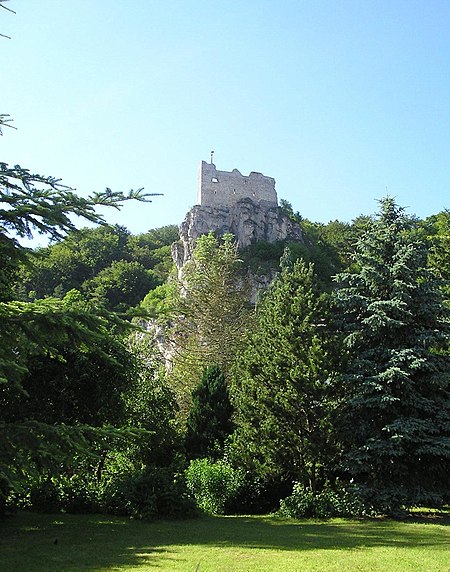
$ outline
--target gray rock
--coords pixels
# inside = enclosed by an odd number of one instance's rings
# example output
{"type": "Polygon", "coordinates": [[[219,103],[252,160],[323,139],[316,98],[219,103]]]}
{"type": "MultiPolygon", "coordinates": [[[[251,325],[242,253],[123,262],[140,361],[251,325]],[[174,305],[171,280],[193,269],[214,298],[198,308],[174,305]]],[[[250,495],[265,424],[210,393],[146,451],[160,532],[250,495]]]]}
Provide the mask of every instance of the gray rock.
{"type": "Polygon", "coordinates": [[[196,205],[189,211],[180,226],[180,241],[172,245],[172,254],[178,270],[190,259],[197,240],[201,235],[213,232],[218,236],[228,233],[233,233],[240,249],[260,241],[274,242],[284,240],[305,243],[302,230],[299,224],[293,221],[276,206],[267,206],[263,203],[257,203],[249,198],[239,199],[235,204],[228,207],[216,207],[196,205]]]}

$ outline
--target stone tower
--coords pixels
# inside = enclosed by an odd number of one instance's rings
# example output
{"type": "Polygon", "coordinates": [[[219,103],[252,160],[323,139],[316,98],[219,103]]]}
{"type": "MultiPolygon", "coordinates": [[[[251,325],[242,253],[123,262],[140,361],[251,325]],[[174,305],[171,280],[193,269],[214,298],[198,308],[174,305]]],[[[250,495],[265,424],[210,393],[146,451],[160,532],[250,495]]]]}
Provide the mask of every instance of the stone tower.
{"type": "Polygon", "coordinates": [[[183,266],[191,257],[198,237],[211,231],[219,236],[231,232],[235,237],[239,248],[245,248],[259,241],[274,242],[283,240],[304,243],[304,237],[301,227],[279,208],[275,188],[275,179],[253,171],[247,176],[242,175],[237,168],[230,172],[217,170],[215,164],[202,161],[200,165],[197,203],[187,214],[180,226],[180,240],[172,245],[172,256],[180,273],[183,266]]]}
{"type": "Polygon", "coordinates": [[[249,199],[256,205],[260,206],[265,209],[276,208],[278,205],[274,179],[263,175],[257,172],[252,172],[247,176],[242,175],[238,169],[234,169],[230,172],[217,170],[215,164],[202,161],[200,165],[199,174],[199,183],[197,197],[197,204],[201,206],[208,207],[230,208],[236,205],[238,201],[245,199],[249,199]]]}

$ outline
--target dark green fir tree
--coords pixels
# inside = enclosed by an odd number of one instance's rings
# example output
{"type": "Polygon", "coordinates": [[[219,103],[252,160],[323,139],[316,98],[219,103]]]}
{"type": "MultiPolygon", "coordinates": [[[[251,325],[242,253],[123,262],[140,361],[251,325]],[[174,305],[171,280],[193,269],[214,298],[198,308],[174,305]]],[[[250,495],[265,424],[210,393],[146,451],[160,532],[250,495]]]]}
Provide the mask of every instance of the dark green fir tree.
{"type": "Polygon", "coordinates": [[[223,452],[224,442],[231,432],[233,427],[231,419],[232,415],[232,409],[224,374],[218,366],[205,367],[201,381],[192,393],[192,400],[193,404],[187,422],[187,427],[185,443],[187,454],[189,458],[209,457],[215,459],[221,457],[223,452]]]}
{"type": "Polygon", "coordinates": [[[448,353],[449,313],[442,301],[439,288],[432,274],[427,269],[427,246],[415,228],[414,219],[405,215],[404,210],[388,197],[380,201],[380,212],[370,223],[356,245],[353,270],[338,276],[337,305],[348,353],[346,370],[336,387],[341,399],[337,421],[342,443],[342,466],[348,478],[357,484],[368,499],[388,511],[406,505],[442,501],[450,491],[450,361],[448,353]]]}

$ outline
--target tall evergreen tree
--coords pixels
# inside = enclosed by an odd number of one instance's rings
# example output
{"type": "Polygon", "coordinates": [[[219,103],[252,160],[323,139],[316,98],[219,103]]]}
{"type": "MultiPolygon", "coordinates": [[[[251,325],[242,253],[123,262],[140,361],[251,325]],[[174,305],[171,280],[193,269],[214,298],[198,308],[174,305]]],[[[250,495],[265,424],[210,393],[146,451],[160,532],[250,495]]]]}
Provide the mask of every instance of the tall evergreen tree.
{"type": "Polygon", "coordinates": [[[233,235],[227,234],[219,239],[211,233],[199,237],[192,258],[184,267],[173,302],[174,325],[171,336],[174,352],[171,380],[177,391],[181,407],[184,412],[189,404],[191,393],[206,367],[216,364],[226,376],[238,350],[242,344],[244,333],[251,318],[248,289],[245,281],[239,273],[242,262],[239,257],[233,235]]]}
{"type": "Polygon", "coordinates": [[[371,221],[356,245],[353,271],[338,275],[337,303],[349,357],[347,367],[338,387],[342,398],[338,419],[343,448],[342,465],[346,472],[368,495],[371,500],[385,503],[386,508],[422,501],[430,502],[449,491],[450,449],[450,361],[448,353],[449,314],[442,302],[438,286],[427,268],[427,250],[425,242],[412,228],[414,221],[389,197],[382,200],[378,217],[371,221]]]}
{"type": "Polygon", "coordinates": [[[314,491],[319,488],[329,447],[328,404],[328,390],[330,374],[329,357],[325,340],[326,327],[324,319],[326,314],[325,300],[318,290],[312,267],[299,259],[292,264],[285,255],[280,273],[257,309],[256,325],[234,371],[231,393],[237,428],[233,438],[232,451],[242,465],[249,467],[265,478],[289,481],[300,481],[307,488],[314,491]]]}
{"type": "MultiPolygon", "coordinates": [[[[27,303],[14,300],[14,289],[11,285],[20,264],[29,262],[29,250],[20,244],[20,238],[32,238],[37,232],[53,239],[59,239],[77,227],[72,218],[75,215],[96,224],[105,224],[104,217],[95,211],[98,206],[120,207],[120,203],[128,199],[147,201],[149,196],[140,190],[125,194],[108,189],[103,193],[96,193],[87,198],[80,197],[57,179],[33,174],[18,165],[11,167],[0,161],[0,321],[2,325],[0,333],[0,511],[10,488],[19,488],[26,471],[53,461],[68,459],[73,452],[87,450],[85,434],[91,433],[91,427],[40,422],[32,418],[21,421],[10,420],[8,414],[24,393],[23,381],[29,372],[30,361],[35,356],[50,355],[57,356],[61,339],[87,346],[92,345],[103,336],[107,322],[104,317],[70,303],[70,297],[66,300],[50,299],[27,303]]],[[[5,124],[5,116],[0,113],[0,127],[5,124]]]]}
{"type": "Polygon", "coordinates": [[[224,442],[231,432],[233,427],[231,419],[232,413],[232,408],[224,375],[218,366],[210,366],[205,369],[200,384],[194,389],[192,397],[193,405],[187,421],[187,429],[185,442],[187,454],[191,458],[202,457],[219,458],[223,452],[224,442]]]}

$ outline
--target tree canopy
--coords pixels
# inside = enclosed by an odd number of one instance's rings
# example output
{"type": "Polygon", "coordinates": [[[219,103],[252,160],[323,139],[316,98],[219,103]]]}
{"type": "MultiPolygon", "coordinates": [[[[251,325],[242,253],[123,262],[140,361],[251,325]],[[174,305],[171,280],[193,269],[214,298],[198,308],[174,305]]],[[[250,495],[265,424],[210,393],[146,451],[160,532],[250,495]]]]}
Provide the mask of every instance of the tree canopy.
{"type": "MultiPolygon", "coordinates": [[[[86,507],[141,516],[168,513],[169,506],[184,505],[180,476],[191,458],[210,457],[195,461],[198,471],[223,477],[239,473],[241,492],[253,506],[266,506],[294,488],[287,504],[294,514],[305,514],[305,503],[347,502],[349,514],[361,514],[357,506],[383,513],[418,503],[439,504],[450,500],[450,397],[449,214],[446,210],[423,221],[407,216],[391,197],[381,200],[379,214],[350,222],[313,223],[302,218],[285,200],[280,208],[302,225],[306,238],[304,244],[258,243],[240,253],[233,235],[205,234],[198,239],[192,258],[175,277],[169,246],[178,236],[174,225],[133,236],[124,226],[108,226],[96,207],[106,205],[118,208],[126,199],[151,200],[142,190],[119,193],[108,190],[83,198],[54,178],[32,174],[24,168],[0,164],[0,430],[0,510],[7,497],[46,508],[86,507]],[[265,271],[273,282],[252,306],[247,277],[265,271]],[[47,235],[51,243],[43,248],[26,248],[21,241],[37,234],[47,235]],[[132,322],[128,311],[145,311],[150,322],[132,322]],[[79,221],[89,221],[95,228],[78,228],[79,221]],[[162,358],[159,348],[169,350],[162,358]]],[[[7,116],[0,116],[0,125],[9,125],[7,116]]]]}
{"type": "Polygon", "coordinates": [[[291,262],[287,251],[282,262],[282,269],[258,306],[255,326],[249,334],[247,342],[235,365],[231,392],[235,413],[236,430],[233,444],[234,454],[244,466],[253,467],[257,473],[300,481],[309,489],[315,490],[319,479],[324,479],[324,468],[329,450],[329,388],[333,374],[327,348],[326,303],[318,288],[312,265],[307,265],[301,260],[291,262]]]}
{"type": "Polygon", "coordinates": [[[180,388],[180,393],[187,396],[200,381],[204,368],[216,364],[226,376],[234,360],[251,316],[248,300],[248,291],[244,275],[239,274],[241,263],[233,236],[228,234],[219,239],[211,233],[199,238],[191,260],[186,264],[181,275],[173,304],[174,325],[171,338],[174,349],[174,366],[171,376],[180,388]]]}
{"type": "Polygon", "coordinates": [[[336,389],[341,399],[337,424],[342,437],[342,465],[347,474],[373,499],[395,507],[405,503],[434,501],[444,492],[450,467],[450,359],[448,353],[449,331],[449,311],[443,303],[441,293],[434,277],[427,267],[427,245],[421,235],[412,231],[415,222],[389,197],[380,202],[380,211],[355,246],[353,271],[338,275],[337,306],[349,359],[336,389]]]}
{"type": "MultiPolygon", "coordinates": [[[[0,431],[2,435],[0,446],[0,501],[4,501],[7,490],[20,486],[20,476],[29,469],[46,463],[55,456],[61,456],[63,449],[67,458],[71,449],[85,449],[87,433],[92,433],[92,420],[86,412],[82,414],[73,411],[64,418],[54,419],[53,406],[49,402],[48,415],[41,415],[45,407],[32,408],[34,385],[41,378],[38,394],[54,400],[53,391],[59,392],[74,373],[71,368],[77,360],[80,374],[82,359],[90,354],[90,359],[84,363],[93,369],[97,363],[102,376],[106,374],[107,364],[116,364],[114,371],[120,376],[120,367],[114,357],[113,340],[108,332],[111,321],[120,322],[111,314],[94,312],[92,307],[86,306],[77,293],[69,294],[63,299],[47,299],[30,302],[15,300],[13,283],[20,265],[30,263],[30,250],[21,245],[20,238],[32,238],[35,233],[46,235],[49,239],[59,239],[77,228],[73,216],[101,225],[106,224],[105,218],[95,210],[99,205],[119,208],[122,202],[129,199],[149,201],[152,194],[132,190],[126,194],[109,190],[85,198],[78,195],[55,178],[35,174],[17,165],[12,167],[0,162],[0,254],[3,263],[0,269],[0,318],[2,325],[0,333],[0,431]],[[64,366],[68,371],[61,377],[64,366]]],[[[5,125],[6,120],[3,115],[0,122],[5,125]]],[[[69,384],[73,390],[73,379],[69,384]]]]}

